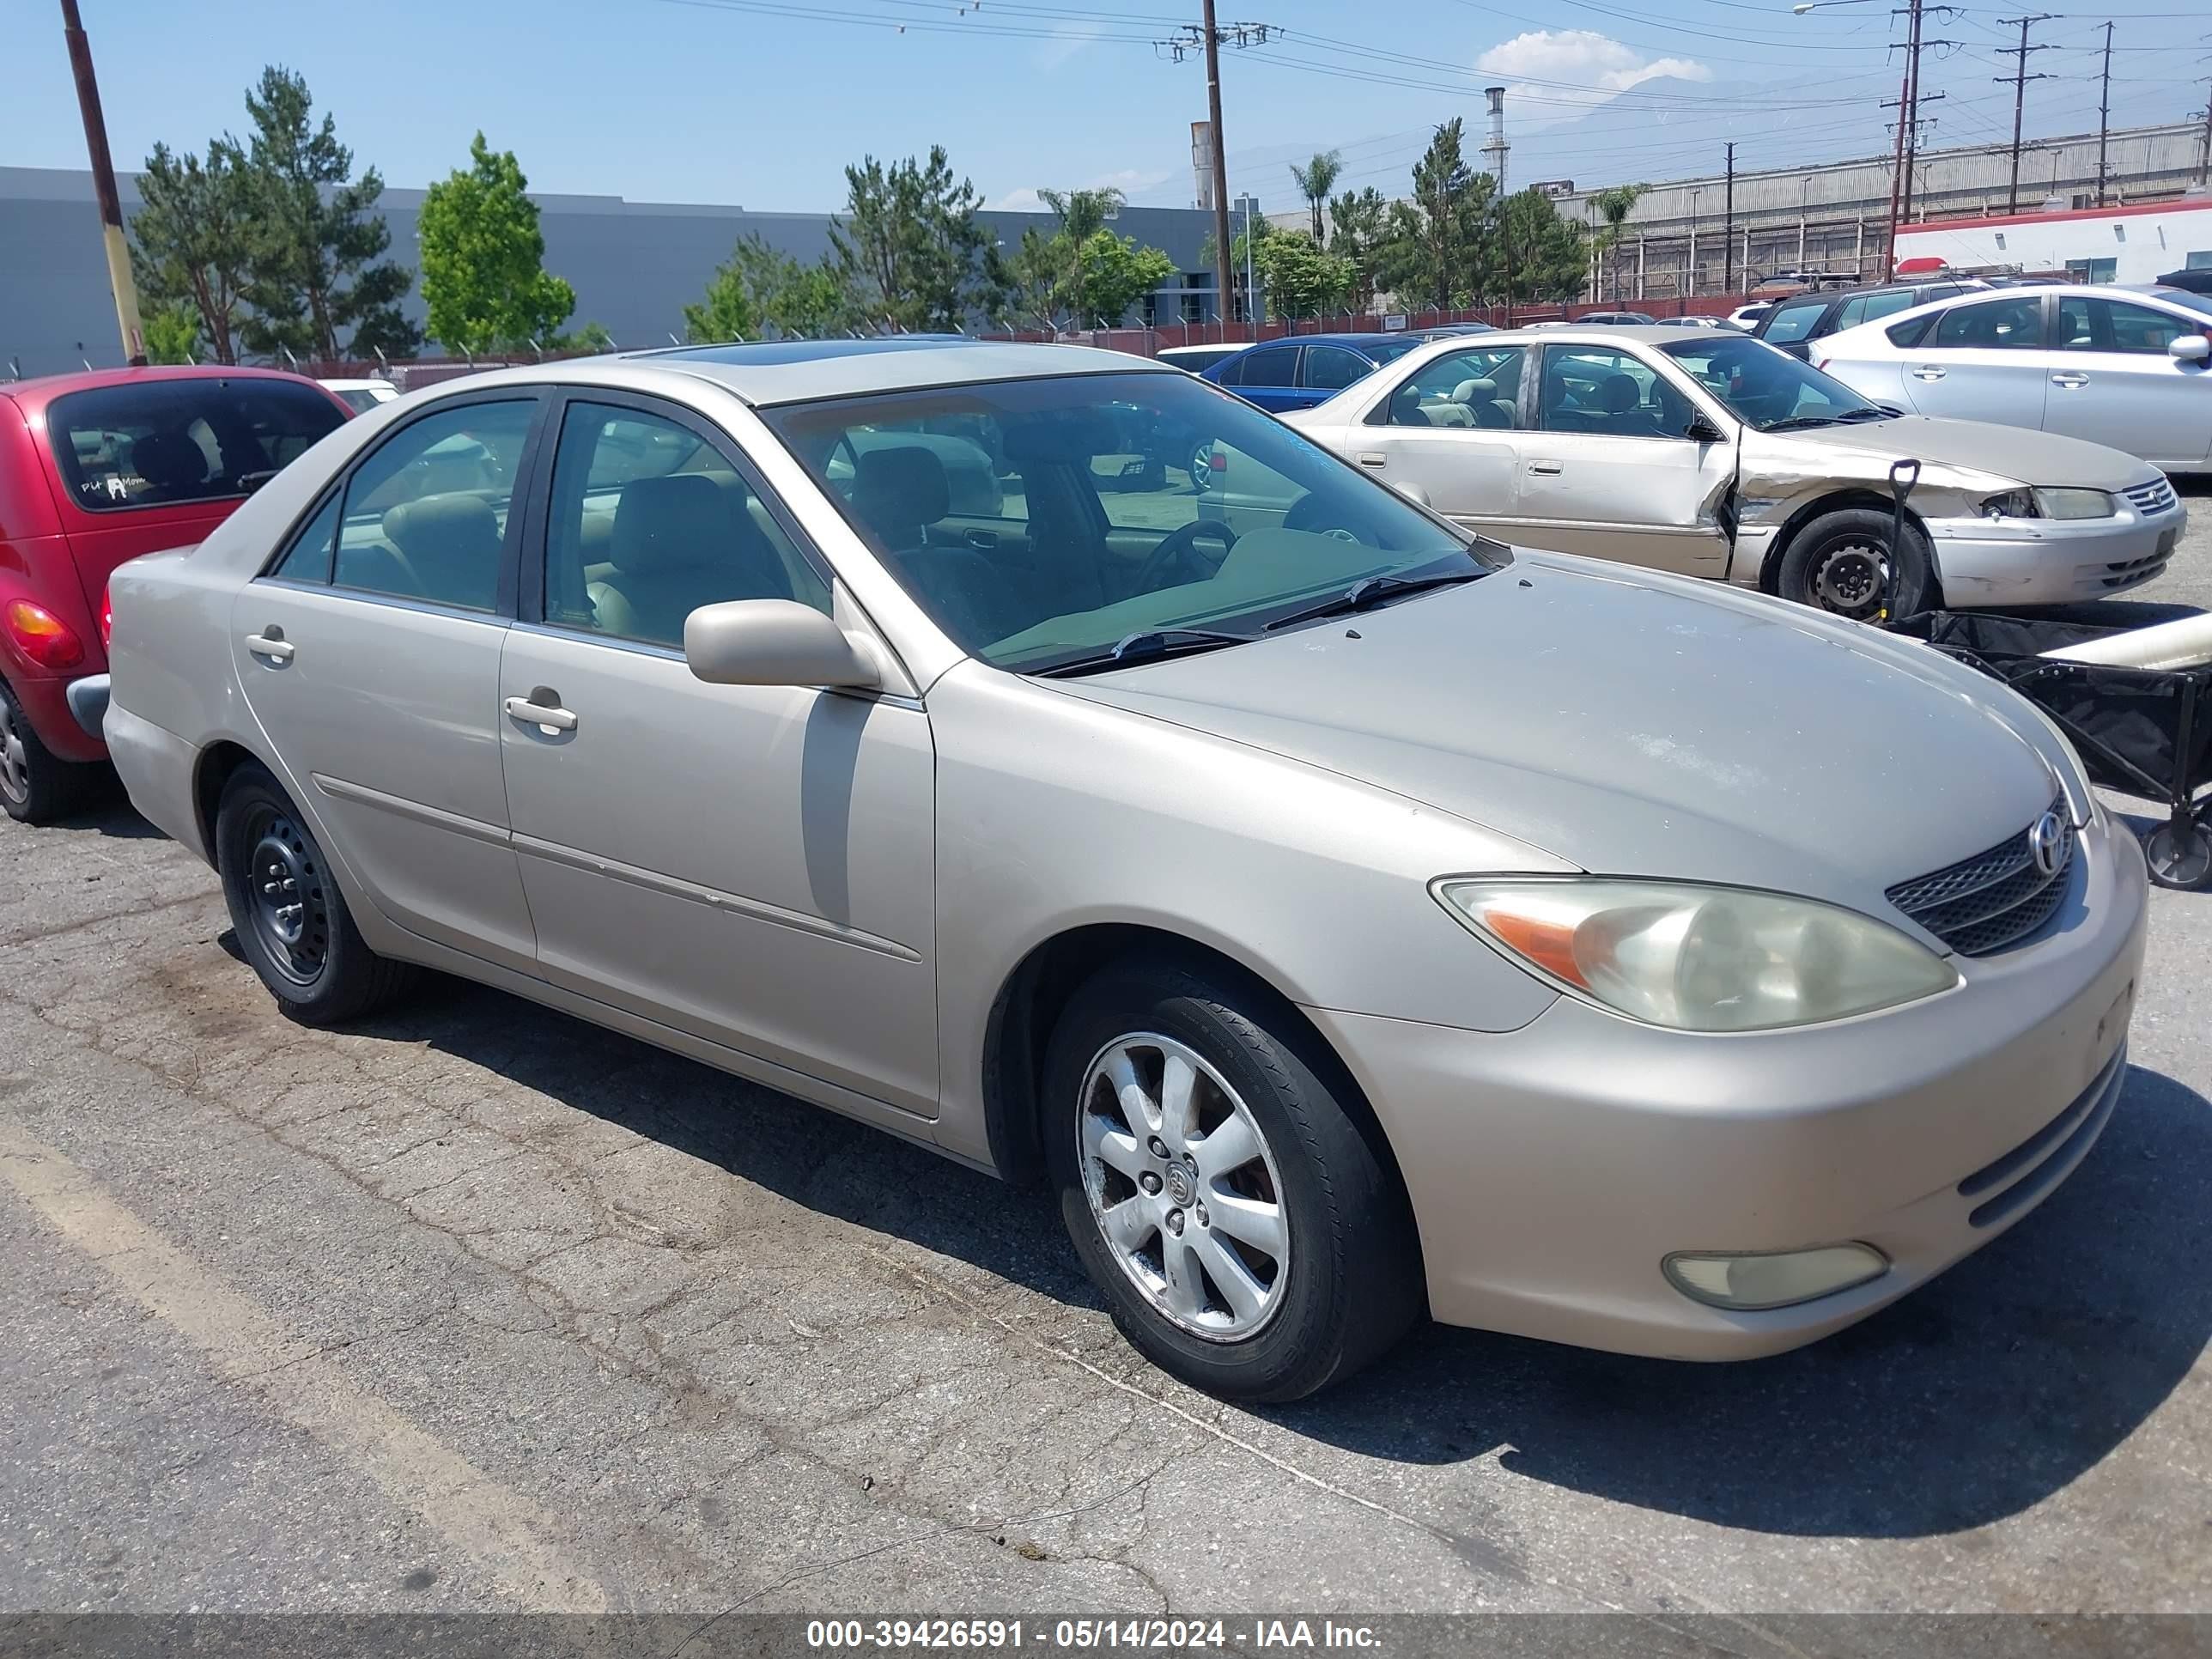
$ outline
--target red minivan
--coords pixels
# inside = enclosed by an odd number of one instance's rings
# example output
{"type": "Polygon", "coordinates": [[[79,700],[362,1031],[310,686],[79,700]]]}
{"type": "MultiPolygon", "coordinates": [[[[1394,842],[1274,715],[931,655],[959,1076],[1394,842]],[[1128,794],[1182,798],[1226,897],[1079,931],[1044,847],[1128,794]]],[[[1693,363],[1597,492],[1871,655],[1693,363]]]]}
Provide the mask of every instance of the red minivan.
{"type": "Polygon", "coordinates": [[[231,367],[167,367],[83,373],[0,384],[0,804],[13,818],[40,823],[70,811],[106,758],[100,734],[106,699],[104,612],[107,577],[117,565],[142,554],[198,542],[274,472],[350,416],[349,408],[313,381],[288,373],[231,367]]]}

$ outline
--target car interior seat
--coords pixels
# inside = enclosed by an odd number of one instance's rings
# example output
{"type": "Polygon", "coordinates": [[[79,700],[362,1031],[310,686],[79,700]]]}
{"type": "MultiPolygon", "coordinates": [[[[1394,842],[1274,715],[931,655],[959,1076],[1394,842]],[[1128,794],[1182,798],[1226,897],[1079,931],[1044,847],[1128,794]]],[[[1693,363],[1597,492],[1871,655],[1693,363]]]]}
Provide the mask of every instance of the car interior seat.
{"type": "Polygon", "coordinates": [[[490,610],[495,602],[501,550],[501,530],[491,504],[471,493],[432,495],[387,508],[380,521],[385,544],[340,547],[337,569],[337,583],[471,609],[490,610]]]}
{"type": "Polygon", "coordinates": [[[586,584],[598,627],[608,633],[670,646],[681,645],[685,619],[696,608],[732,600],[792,597],[792,589],[783,566],[766,538],[710,476],[691,473],[633,480],[624,487],[617,502],[607,545],[610,567],[605,579],[586,584]]]}
{"type": "Polygon", "coordinates": [[[942,459],[921,446],[899,446],[864,451],[858,456],[851,506],[894,563],[949,629],[968,643],[983,643],[1006,636],[1025,625],[1009,586],[990,561],[972,548],[930,543],[927,532],[950,512],[950,486],[942,459]]]}
{"type": "Polygon", "coordinates": [[[131,447],[131,465],[149,487],[149,494],[158,499],[173,499],[189,495],[206,483],[210,475],[209,461],[202,447],[180,429],[155,429],[137,439],[131,447]]]}

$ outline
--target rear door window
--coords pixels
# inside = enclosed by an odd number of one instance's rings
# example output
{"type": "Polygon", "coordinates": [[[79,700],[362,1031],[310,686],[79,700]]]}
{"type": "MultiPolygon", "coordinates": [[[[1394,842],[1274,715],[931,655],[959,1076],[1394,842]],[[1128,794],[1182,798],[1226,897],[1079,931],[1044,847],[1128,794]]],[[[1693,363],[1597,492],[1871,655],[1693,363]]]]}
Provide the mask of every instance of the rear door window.
{"type": "Polygon", "coordinates": [[[1279,347],[1252,352],[1243,360],[1241,378],[1236,383],[1245,386],[1289,387],[1294,386],[1297,352],[1296,348],[1279,347]]]}
{"type": "Polygon", "coordinates": [[[2043,295],[2037,293],[1954,307],[1939,315],[1929,344],[1940,349],[2038,349],[2043,343],[2043,295]]]}
{"type": "Polygon", "coordinates": [[[311,386],[284,380],[205,376],[135,381],[88,389],[56,398],[47,410],[48,438],[66,495],[84,511],[103,513],[240,497],[250,493],[347,417],[340,405],[311,386]]]}

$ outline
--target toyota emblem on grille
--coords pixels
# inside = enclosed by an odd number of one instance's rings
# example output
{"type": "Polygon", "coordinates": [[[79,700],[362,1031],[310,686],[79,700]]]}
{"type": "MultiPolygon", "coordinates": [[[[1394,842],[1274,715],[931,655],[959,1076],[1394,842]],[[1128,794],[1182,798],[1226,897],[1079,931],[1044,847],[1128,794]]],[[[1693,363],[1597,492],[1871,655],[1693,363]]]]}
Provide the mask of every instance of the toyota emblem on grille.
{"type": "Polygon", "coordinates": [[[2045,812],[2031,828],[2028,836],[2031,852],[2036,868],[2046,879],[2057,874],[2063,860],[2065,838],[2065,823],[2055,810],[2045,812]]]}

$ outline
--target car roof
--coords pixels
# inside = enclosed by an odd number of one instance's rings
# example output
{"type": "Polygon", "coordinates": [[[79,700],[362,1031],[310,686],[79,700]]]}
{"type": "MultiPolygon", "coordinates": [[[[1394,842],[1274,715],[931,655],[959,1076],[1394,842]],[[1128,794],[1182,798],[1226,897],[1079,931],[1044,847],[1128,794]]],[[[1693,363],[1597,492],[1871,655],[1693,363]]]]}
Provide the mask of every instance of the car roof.
{"type": "MultiPolygon", "coordinates": [[[[1514,344],[1604,345],[1627,340],[1659,347],[1683,343],[1686,331],[1666,325],[1616,325],[1576,323],[1534,325],[1481,335],[1440,337],[1419,349],[1439,356],[1449,355],[1450,349],[1490,349],[1514,344]]],[[[1416,354],[1407,354],[1390,365],[1394,371],[1407,366],[1416,354]]],[[[1747,341],[1750,337],[1726,330],[1727,337],[1747,341]]]]}
{"type": "Polygon", "coordinates": [[[1250,351],[1270,347],[1319,344],[1340,346],[1354,349],[1371,349],[1388,340],[1402,338],[1407,332],[1419,333],[1422,331],[1376,331],[1316,334],[1298,334],[1252,343],[1243,347],[1243,350],[1250,351]]]}
{"type": "Polygon", "coordinates": [[[103,386],[182,380],[224,380],[251,379],[289,381],[321,390],[312,379],[286,371],[234,365],[158,365],[143,367],[100,369],[36,377],[12,382],[0,382],[0,393],[14,399],[27,413],[39,411],[58,397],[103,386]]]}
{"type": "Polygon", "coordinates": [[[754,406],[972,383],[1088,374],[1127,373],[1182,374],[1180,370],[1127,353],[1071,345],[988,343],[961,337],[907,337],[686,347],[573,360],[568,364],[544,364],[538,379],[563,380],[571,368],[589,365],[597,372],[623,362],[674,370],[717,383],[754,406]]]}

